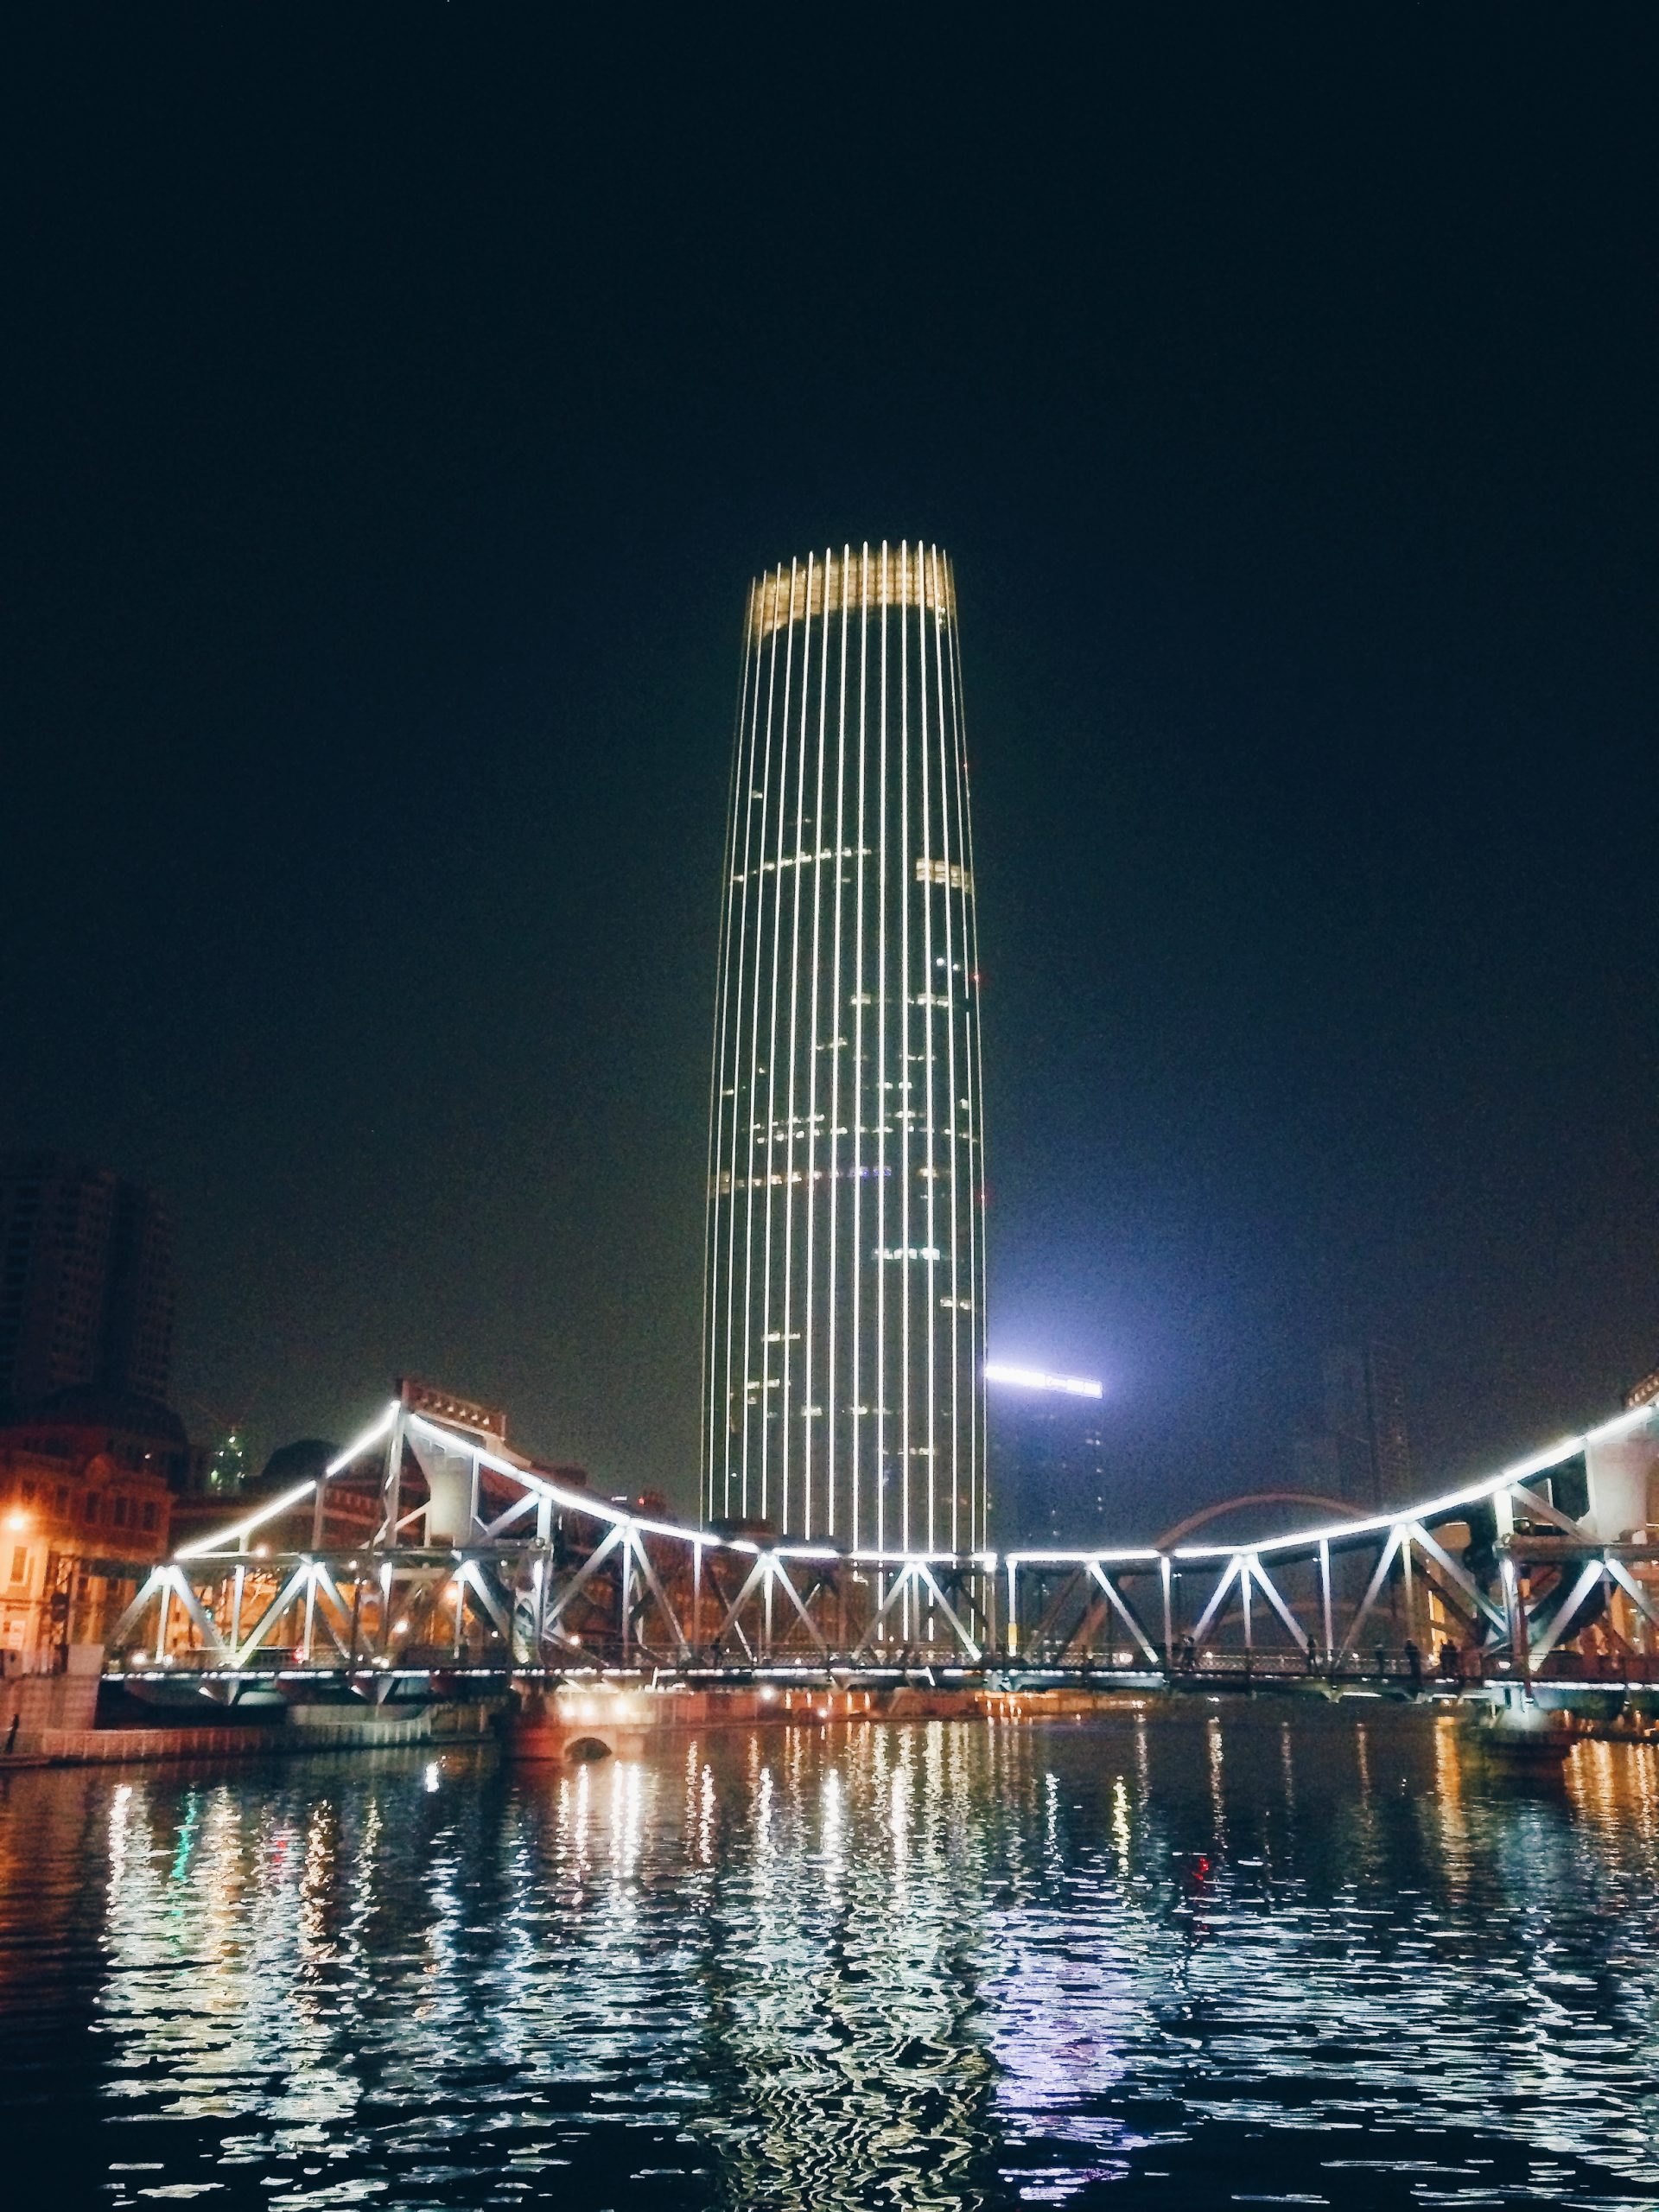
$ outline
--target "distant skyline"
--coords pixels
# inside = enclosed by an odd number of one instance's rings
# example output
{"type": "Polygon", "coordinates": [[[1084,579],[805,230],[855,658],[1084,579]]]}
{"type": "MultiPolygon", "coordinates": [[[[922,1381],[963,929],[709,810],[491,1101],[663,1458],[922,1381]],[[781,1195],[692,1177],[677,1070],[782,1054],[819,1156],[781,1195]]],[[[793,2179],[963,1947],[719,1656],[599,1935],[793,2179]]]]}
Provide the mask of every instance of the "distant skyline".
{"type": "Polygon", "coordinates": [[[347,1436],[404,1371],[508,1408],[515,1439],[623,1486],[696,1502],[709,1030],[742,593],[781,550],[920,530],[958,564],[984,983],[990,1351],[1102,1381],[1105,1460],[1154,1534],[1192,1503],[1283,1477],[1330,1342],[1386,1341],[1404,1374],[1415,1478],[1427,1486],[1605,1414],[1659,1356],[1659,948],[1646,817],[1656,696],[1652,15],[1646,10],[1120,9],[1013,36],[1002,26],[884,23],[880,54],[671,22],[653,32],[417,4],[397,10],[37,12],[15,30],[3,100],[15,263],[3,645],[0,1144],[71,1150],[162,1193],[176,1240],[175,1390],[196,1433],[347,1436]]]}

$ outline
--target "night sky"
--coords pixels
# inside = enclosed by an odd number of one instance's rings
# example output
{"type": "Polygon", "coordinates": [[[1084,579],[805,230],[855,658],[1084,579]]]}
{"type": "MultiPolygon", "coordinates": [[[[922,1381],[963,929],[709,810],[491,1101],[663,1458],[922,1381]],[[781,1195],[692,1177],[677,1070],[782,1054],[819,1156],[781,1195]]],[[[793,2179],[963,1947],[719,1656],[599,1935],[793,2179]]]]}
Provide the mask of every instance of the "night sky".
{"type": "Polygon", "coordinates": [[[0,725],[0,1141],[68,1147],[162,1188],[175,1216],[181,1295],[177,1397],[196,1432],[242,1421],[261,1452],[295,1433],[349,1434],[406,1370],[505,1405],[516,1439],[623,1486],[694,1497],[708,1065],[724,810],[746,591],[758,568],[832,542],[924,536],[958,564],[984,963],[994,1353],[1102,1376],[1125,1536],[1152,1535],[1188,1502],[1283,1478],[1327,1341],[1366,1331],[1398,1348],[1426,1484],[1603,1414],[1659,1357],[1659,1043],[1655,1012],[1656,22],[1650,8],[1133,6],[1048,13],[613,11],[611,32],[563,10],[406,4],[37,9],[10,24],[2,125],[8,217],[4,723],[0,725]]]}

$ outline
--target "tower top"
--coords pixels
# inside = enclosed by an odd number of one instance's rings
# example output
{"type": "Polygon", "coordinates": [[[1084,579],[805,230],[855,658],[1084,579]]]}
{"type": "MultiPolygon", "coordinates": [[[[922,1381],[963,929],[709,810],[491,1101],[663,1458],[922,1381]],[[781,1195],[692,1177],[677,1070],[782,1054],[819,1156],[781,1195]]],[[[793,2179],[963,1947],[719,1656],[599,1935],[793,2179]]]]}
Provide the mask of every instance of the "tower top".
{"type": "Polygon", "coordinates": [[[924,607],[944,618],[955,616],[954,580],[949,558],[939,548],[906,541],[828,550],[779,565],[753,583],[749,603],[750,640],[758,642],[793,621],[854,609],[866,612],[905,606],[924,607]]]}

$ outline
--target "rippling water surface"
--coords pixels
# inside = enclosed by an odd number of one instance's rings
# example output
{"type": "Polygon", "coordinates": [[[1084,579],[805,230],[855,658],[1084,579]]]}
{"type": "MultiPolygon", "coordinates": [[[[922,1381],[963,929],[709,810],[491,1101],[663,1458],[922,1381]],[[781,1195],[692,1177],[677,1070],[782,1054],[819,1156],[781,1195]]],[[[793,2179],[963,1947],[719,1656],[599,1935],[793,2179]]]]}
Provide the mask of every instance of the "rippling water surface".
{"type": "Polygon", "coordinates": [[[1650,2204],[1659,2194],[1659,1764],[1646,1748],[1582,1745],[1553,1789],[1492,1777],[1447,1724],[1382,1708],[1285,1719],[1266,1701],[1074,1724],[943,1724],[713,1732],[637,1764],[560,1770],[499,1764],[490,1753],[340,1755],[249,1767],[16,1773],[0,1782],[0,2139],[10,2172],[49,2159],[49,2206],[135,2206],[201,2197],[206,2210],[349,2205],[755,2208],[1084,2206],[1650,2204]]]}

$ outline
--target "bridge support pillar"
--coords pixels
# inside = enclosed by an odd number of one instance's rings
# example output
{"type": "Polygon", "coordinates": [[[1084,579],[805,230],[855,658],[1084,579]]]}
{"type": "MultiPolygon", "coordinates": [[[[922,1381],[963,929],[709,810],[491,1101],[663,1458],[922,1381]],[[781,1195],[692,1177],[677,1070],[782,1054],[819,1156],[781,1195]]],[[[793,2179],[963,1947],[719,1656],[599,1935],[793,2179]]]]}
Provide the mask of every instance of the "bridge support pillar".
{"type": "Polygon", "coordinates": [[[503,1744],[506,1757],[514,1760],[567,1764],[610,1756],[637,1759],[644,1755],[650,1731],[649,1720],[633,1695],[598,1693],[576,1695],[518,1687],[503,1724],[503,1744]]]}

